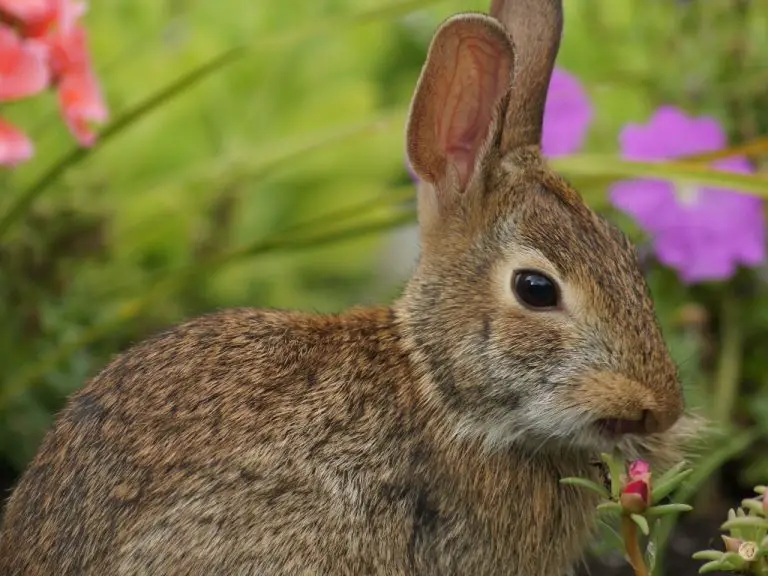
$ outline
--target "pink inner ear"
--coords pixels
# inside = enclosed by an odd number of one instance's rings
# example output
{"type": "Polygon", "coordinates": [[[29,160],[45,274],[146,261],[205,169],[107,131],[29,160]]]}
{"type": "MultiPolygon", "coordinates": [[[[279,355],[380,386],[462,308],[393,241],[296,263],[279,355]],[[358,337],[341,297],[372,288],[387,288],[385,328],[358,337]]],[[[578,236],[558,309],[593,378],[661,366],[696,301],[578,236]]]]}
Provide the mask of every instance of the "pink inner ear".
{"type": "Polygon", "coordinates": [[[445,74],[450,76],[445,79],[444,110],[438,117],[437,140],[448,160],[457,170],[462,186],[467,184],[473,172],[479,151],[489,134],[496,104],[508,89],[511,72],[511,65],[509,51],[481,36],[466,35],[461,38],[454,54],[453,66],[446,66],[445,74]]]}

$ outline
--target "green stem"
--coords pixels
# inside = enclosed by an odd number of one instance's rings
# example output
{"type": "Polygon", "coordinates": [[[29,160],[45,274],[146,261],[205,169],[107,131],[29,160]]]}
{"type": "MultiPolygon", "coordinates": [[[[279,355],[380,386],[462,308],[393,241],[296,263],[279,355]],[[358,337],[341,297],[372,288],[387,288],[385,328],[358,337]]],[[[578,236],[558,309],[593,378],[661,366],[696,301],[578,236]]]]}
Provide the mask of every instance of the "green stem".
{"type": "Polygon", "coordinates": [[[726,292],[722,299],[720,334],[720,351],[713,397],[712,414],[713,420],[726,431],[730,426],[738,393],[741,374],[742,352],[744,336],[741,325],[740,312],[738,300],[731,293],[726,292]]]}
{"type": "Polygon", "coordinates": [[[638,542],[637,527],[635,523],[628,515],[622,514],[621,519],[621,531],[627,557],[635,573],[635,576],[648,576],[648,571],[638,542]]]}

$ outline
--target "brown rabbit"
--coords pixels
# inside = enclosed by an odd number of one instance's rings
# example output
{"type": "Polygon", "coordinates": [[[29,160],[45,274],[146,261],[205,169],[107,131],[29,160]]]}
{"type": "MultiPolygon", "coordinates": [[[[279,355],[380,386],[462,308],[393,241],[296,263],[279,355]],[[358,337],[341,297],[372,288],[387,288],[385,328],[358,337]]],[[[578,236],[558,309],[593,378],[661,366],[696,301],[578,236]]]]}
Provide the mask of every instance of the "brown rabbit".
{"type": "Polygon", "coordinates": [[[495,0],[489,15],[465,14],[448,19],[435,34],[414,98],[407,130],[408,158],[422,181],[418,195],[422,256],[404,294],[393,306],[320,316],[278,311],[232,310],[194,319],[138,345],[115,359],[68,402],[8,502],[0,546],[0,568],[3,575],[230,575],[556,575],[571,571],[591,533],[595,500],[587,491],[559,485],[561,476],[596,476],[594,454],[617,446],[663,465],[675,457],[684,425],[682,392],[631,244],[620,232],[590,210],[574,189],[549,169],[539,152],[544,104],[562,29],[561,0],[495,0]]]}

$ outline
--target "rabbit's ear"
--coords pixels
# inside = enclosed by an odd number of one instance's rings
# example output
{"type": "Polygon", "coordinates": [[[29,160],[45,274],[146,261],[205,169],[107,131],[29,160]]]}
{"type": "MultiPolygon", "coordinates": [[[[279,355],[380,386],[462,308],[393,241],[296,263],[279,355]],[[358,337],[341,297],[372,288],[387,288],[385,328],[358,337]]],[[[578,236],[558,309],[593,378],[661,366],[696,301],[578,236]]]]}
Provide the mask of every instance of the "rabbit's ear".
{"type": "Polygon", "coordinates": [[[545,103],[554,65],[559,49],[563,26],[562,0],[492,0],[490,14],[501,22],[514,41],[516,61],[510,99],[506,112],[502,137],[502,150],[507,151],[521,146],[540,145],[545,103]]]}
{"type": "Polygon", "coordinates": [[[458,15],[447,20],[435,34],[412,101],[407,130],[407,150],[411,166],[420,179],[434,187],[438,205],[451,201],[450,197],[461,193],[466,187],[477,166],[480,155],[492,133],[500,103],[508,92],[513,68],[514,54],[511,42],[504,28],[493,18],[477,14],[458,15]]]}

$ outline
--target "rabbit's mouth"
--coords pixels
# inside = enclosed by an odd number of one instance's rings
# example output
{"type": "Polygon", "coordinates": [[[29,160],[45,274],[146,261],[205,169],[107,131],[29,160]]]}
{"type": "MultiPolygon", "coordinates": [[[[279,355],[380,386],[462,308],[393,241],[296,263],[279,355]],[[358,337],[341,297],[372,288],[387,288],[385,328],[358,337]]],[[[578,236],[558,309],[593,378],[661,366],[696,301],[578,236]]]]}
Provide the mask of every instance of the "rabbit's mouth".
{"type": "Polygon", "coordinates": [[[647,425],[645,420],[633,420],[613,418],[604,418],[596,421],[594,425],[601,435],[609,438],[613,440],[618,440],[625,435],[630,434],[639,435],[647,432],[647,425]]]}

